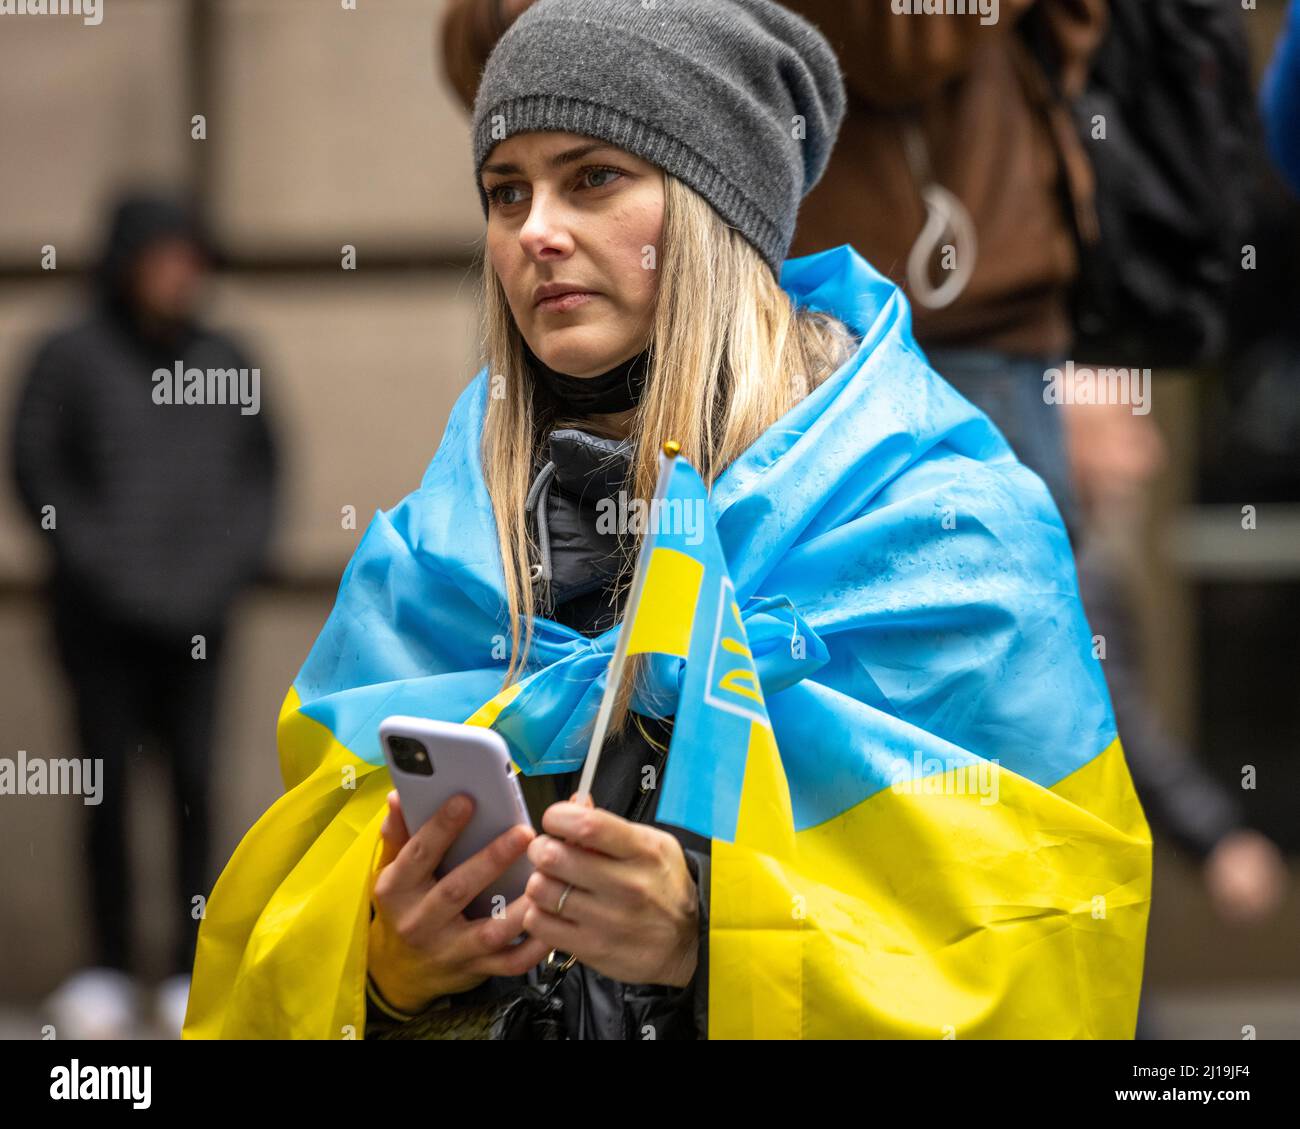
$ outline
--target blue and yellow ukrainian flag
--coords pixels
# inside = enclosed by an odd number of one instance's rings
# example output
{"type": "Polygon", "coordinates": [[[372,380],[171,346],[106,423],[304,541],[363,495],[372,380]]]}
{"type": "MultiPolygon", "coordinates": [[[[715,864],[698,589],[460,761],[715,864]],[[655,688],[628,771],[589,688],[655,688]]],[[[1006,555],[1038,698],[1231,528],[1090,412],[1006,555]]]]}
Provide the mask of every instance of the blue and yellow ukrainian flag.
{"type": "MultiPolygon", "coordinates": [[[[650,514],[640,600],[627,625],[629,651],[647,656],[631,708],[676,720],[656,817],[712,840],[710,919],[706,944],[710,1035],[717,1037],[1133,1037],[1151,885],[1151,839],[1120,748],[1106,686],[1079,597],[1068,539],[1049,494],[985,417],[929,368],[911,335],[907,301],[848,245],[784,263],[781,284],[796,305],[834,313],[860,337],[858,351],[729,465],[708,491],[680,456],[661,474],[660,515],[650,514]]],[[[490,374],[482,369],[460,396],[419,489],[371,519],[343,575],[333,609],[284,700],[276,736],[284,791],[244,837],[213,888],[200,927],[185,1037],[346,1038],[364,1035],[367,927],[389,780],[377,725],[392,713],[492,726],[526,775],[566,772],[582,766],[623,625],[593,639],[538,616],[527,677],[500,693],[508,635],[504,578],[480,453],[490,374]]]]}

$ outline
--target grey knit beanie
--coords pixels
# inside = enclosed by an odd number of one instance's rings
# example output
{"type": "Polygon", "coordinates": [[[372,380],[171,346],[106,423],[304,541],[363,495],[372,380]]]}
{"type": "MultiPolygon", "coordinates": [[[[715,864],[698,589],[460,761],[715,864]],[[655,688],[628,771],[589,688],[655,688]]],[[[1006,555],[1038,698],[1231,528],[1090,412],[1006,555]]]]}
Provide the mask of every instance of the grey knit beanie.
{"type": "Polygon", "coordinates": [[[771,0],[536,0],[501,37],[485,65],[473,113],[474,172],[485,216],[489,205],[479,174],[493,147],[516,133],[551,130],[597,137],[673,174],[701,195],[754,246],[777,275],[792,241],[799,204],[823,174],[845,113],[844,81],[833,50],[815,26],[771,0]]]}

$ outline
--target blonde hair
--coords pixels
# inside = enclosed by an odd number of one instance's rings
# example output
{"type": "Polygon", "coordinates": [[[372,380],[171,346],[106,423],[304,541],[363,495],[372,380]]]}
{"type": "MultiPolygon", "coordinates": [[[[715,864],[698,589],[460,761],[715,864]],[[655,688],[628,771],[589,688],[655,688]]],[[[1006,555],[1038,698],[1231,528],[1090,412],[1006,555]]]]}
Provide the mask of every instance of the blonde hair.
{"type": "MultiPolygon", "coordinates": [[[[662,250],[645,385],[627,434],[635,456],[628,480],[629,498],[649,499],[654,493],[659,451],[664,440],[675,439],[707,486],[777,420],[847,360],[857,346],[857,337],[839,320],[822,312],[795,307],[755,248],[724,222],[708,202],[676,178],[665,172],[662,250]]],[[[565,424],[549,394],[533,380],[525,364],[522,340],[498,276],[484,253],[482,265],[483,352],[491,381],[481,447],[485,480],[495,513],[510,616],[511,659],[502,686],[509,686],[525,668],[537,607],[529,574],[535,548],[524,510],[539,445],[554,426],[565,424]]],[[[633,655],[614,713],[613,730],[622,726],[639,667],[633,655]]],[[[572,421],[591,433],[606,433],[597,420],[572,421]]]]}

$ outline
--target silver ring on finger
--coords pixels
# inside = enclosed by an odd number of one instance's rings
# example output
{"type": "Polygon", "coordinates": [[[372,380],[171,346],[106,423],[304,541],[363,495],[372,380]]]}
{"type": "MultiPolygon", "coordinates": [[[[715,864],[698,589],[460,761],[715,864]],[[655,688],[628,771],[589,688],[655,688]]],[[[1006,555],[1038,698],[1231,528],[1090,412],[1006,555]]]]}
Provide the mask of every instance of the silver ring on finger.
{"type": "Polygon", "coordinates": [[[561,915],[566,901],[570,893],[574,887],[571,882],[566,887],[559,899],[556,911],[556,916],[561,915]]]}

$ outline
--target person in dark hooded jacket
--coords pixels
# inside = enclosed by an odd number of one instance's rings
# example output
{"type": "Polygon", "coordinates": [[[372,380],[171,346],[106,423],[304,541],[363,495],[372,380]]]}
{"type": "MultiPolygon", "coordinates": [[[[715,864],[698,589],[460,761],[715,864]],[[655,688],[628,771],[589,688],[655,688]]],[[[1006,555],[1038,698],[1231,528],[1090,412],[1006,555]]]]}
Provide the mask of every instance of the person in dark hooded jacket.
{"type": "Polygon", "coordinates": [[[171,760],[174,816],[178,835],[172,974],[159,995],[162,1023],[179,1034],[197,930],[192,901],[209,890],[209,776],[212,730],[227,621],[236,596],[261,570],[270,533],[276,460],[259,374],[236,341],[201,324],[195,316],[200,285],[211,254],[207,238],[184,204],[164,196],[139,192],[118,201],[93,279],[92,309],[82,319],[47,336],[34,348],[13,418],[13,474],[22,503],[49,549],[52,567],[48,580],[56,647],[73,695],[82,757],[102,760],[103,799],[90,808],[86,859],[94,965],[66,981],[48,1003],[62,1034],[115,1035],[134,1024],[126,781],[136,751],[155,735],[171,760]],[[177,403],[176,372],[205,374],[177,403]]]}

